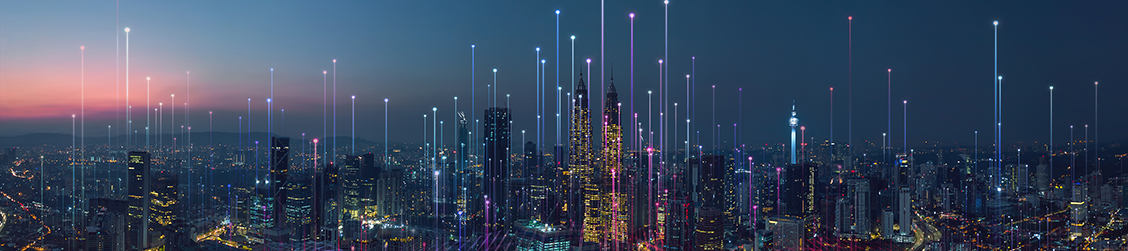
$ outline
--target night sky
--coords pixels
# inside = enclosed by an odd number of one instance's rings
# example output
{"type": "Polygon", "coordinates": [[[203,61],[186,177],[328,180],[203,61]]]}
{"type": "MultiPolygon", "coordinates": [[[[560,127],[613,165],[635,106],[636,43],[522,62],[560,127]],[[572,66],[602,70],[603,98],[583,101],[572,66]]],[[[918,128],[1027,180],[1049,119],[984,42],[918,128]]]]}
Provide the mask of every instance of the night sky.
{"type": "MultiPolygon", "coordinates": [[[[70,133],[70,115],[80,111],[80,46],[85,46],[86,124],[88,136],[105,135],[107,125],[122,128],[125,93],[125,27],[130,27],[130,87],[135,125],[144,121],[145,77],[152,77],[151,104],[170,108],[170,94],[176,94],[177,124],[181,122],[187,71],[191,72],[191,103],[193,132],[207,131],[207,111],[214,111],[215,131],[236,132],[239,116],[247,116],[247,98],[252,98],[252,130],[265,132],[266,102],[270,86],[270,68],[274,68],[275,108],[285,110],[284,135],[322,137],[322,71],[329,71],[329,94],[332,90],[333,59],[337,59],[338,134],[349,136],[349,95],[356,95],[357,135],[369,140],[383,140],[384,98],[389,98],[391,142],[420,142],[424,115],[436,106],[451,139],[455,95],[460,109],[470,113],[471,73],[476,74],[478,120],[484,111],[486,85],[493,81],[492,69],[497,67],[498,99],[504,106],[504,94],[512,95],[515,140],[521,130],[535,131],[534,97],[536,46],[547,61],[547,84],[552,90],[558,81],[567,90],[573,80],[569,36],[575,35],[576,74],[587,69],[582,60],[592,58],[593,88],[608,85],[612,67],[624,112],[630,111],[630,13],[634,13],[634,110],[646,118],[646,90],[658,90],[658,60],[664,58],[662,1],[608,1],[605,7],[604,58],[600,50],[600,3],[595,1],[371,1],[356,3],[313,1],[122,1],[41,2],[1,0],[0,5],[0,137],[37,132],[70,133]],[[556,56],[556,9],[560,9],[560,57],[556,56]],[[471,72],[471,44],[476,45],[476,70],[471,72]]],[[[671,1],[669,5],[669,97],[679,104],[679,130],[684,140],[686,74],[694,74],[697,104],[695,125],[707,146],[713,117],[711,86],[716,85],[716,120],[723,138],[730,138],[739,111],[743,111],[743,143],[783,143],[788,137],[787,121],[793,100],[808,137],[830,138],[831,106],[829,88],[834,87],[834,138],[845,143],[849,133],[850,47],[848,16],[853,16],[852,49],[853,141],[879,141],[887,125],[887,69],[892,69],[892,143],[902,144],[903,100],[908,100],[909,143],[970,144],[977,129],[982,143],[989,140],[992,121],[993,21],[998,20],[998,70],[1003,79],[1003,140],[1010,143],[1048,140],[1049,86],[1054,86],[1055,134],[1059,143],[1068,140],[1068,125],[1094,124],[1094,81],[1100,81],[1100,141],[1127,140],[1128,84],[1128,1],[941,1],[671,1]],[[743,88],[743,106],[738,106],[738,88],[743,88]],[[690,57],[696,57],[696,72],[692,69],[690,57]]],[[[547,139],[555,143],[555,118],[549,117],[547,139]]],[[[549,115],[555,114],[555,92],[549,92],[549,115]]]]}

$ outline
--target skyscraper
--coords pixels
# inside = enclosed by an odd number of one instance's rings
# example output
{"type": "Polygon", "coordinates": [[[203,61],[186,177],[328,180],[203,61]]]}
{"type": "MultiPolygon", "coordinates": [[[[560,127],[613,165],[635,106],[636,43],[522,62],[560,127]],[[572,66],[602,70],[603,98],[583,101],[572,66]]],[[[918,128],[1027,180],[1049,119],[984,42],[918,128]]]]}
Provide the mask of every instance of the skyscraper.
{"type": "Polygon", "coordinates": [[[722,240],[724,235],[725,218],[724,210],[726,206],[725,179],[727,175],[728,162],[725,155],[707,155],[701,157],[701,161],[697,165],[699,170],[696,184],[697,198],[699,198],[696,218],[694,237],[696,244],[697,250],[723,250],[722,240]]]}
{"type": "Polygon", "coordinates": [[[354,155],[345,155],[344,164],[340,170],[341,179],[342,209],[343,210],[342,217],[347,218],[345,219],[358,217],[362,210],[361,197],[362,197],[360,185],[361,185],[361,179],[360,175],[361,169],[362,157],[354,155]]]}
{"type": "Polygon", "coordinates": [[[163,227],[169,227],[177,218],[176,214],[178,201],[177,186],[177,178],[170,174],[162,173],[151,182],[152,191],[150,191],[151,198],[150,205],[150,221],[163,227]]]}
{"type": "Polygon", "coordinates": [[[151,157],[150,153],[141,151],[130,151],[128,159],[128,175],[129,173],[128,188],[129,217],[128,224],[129,226],[127,239],[130,249],[144,249],[148,248],[148,237],[150,206],[150,161],[151,157]]]}
{"type": "Polygon", "coordinates": [[[699,201],[701,207],[707,207],[719,209],[724,205],[723,183],[725,175],[725,156],[719,155],[707,155],[701,157],[701,162],[699,166],[699,179],[697,183],[699,187],[696,188],[699,201]]]}
{"type": "MultiPolygon", "coordinates": [[[[375,192],[376,182],[382,173],[381,167],[375,165],[375,155],[372,153],[367,153],[362,155],[359,186],[361,192],[360,197],[361,214],[366,215],[375,210],[375,192]]],[[[444,176],[450,176],[444,172],[444,176]]]]}
{"type": "Polygon", "coordinates": [[[312,225],[313,221],[311,216],[313,204],[311,187],[312,181],[310,177],[306,175],[296,175],[286,186],[287,199],[286,210],[286,225],[290,226],[290,236],[289,238],[291,242],[301,242],[315,240],[315,229],[312,225]]]}
{"type": "Polygon", "coordinates": [[[603,136],[602,163],[603,187],[602,198],[604,219],[601,226],[608,231],[607,235],[614,244],[625,244],[630,213],[627,209],[624,198],[630,193],[624,189],[623,177],[627,176],[623,169],[623,137],[621,121],[620,103],[618,99],[618,94],[615,88],[613,78],[611,78],[604,103],[603,122],[603,136]]]}
{"type": "Polygon", "coordinates": [[[782,198],[784,214],[802,218],[814,213],[814,196],[812,188],[814,182],[813,175],[814,166],[809,164],[801,164],[787,165],[783,174],[784,179],[782,198]]]}
{"type": "Polygon", "coordinates": [[[869,180],[862,178],[855,178],[848,180],[848,189],[852,198],[853,214],[852,233],[861,238],[868,238],[870,231],[869,210],[869,197],[870,189],[869,180]]]}
{"type": "Polygon", "coordinates": [[[902,236],[910,236],[912,227],[911,216],[911,200],[910,196],[911,188],[907,186],[901,186],[899,192],[899,198],[900,202],[899,205],[899,231],[902,236]]]}
{"type": "Polygon", "coordinates": [[[795,130],[798,124],[798,118],[796,117],[795,104],[792,105],[793,110],[791,114],[791,118],[789,120],[789,125],[791,128],[791,145],[790,143],[791,151],[790,164],[794,165],[797,163],[796,158],[797,153],[796,148],[796,134],[795,130]]]}
{"type": "Polygon", "coordinates": [[[570,131],[571,148],[569,161],[571,173],[579,172],[581,191],[577,191],[582,197],[582,205],[575,205],[582,212],[582,242],[589,243],[597,243],[602,235],[600,231],[600,224],[599,201],[600,192],[595,170],[592,164],[594,157],[592,145],[592,134],[588,92],[581,73],[580,81],[576,86],[572,115],[572,125],[570,131]]]}
{"type": "MultiPolygon", "coordinates": [[[[287,193],[285,186],[287,182],[289,166],[289,158],[290,138],[286,137],[271,137],[271,151],[270,188],[270,194],[267,196],[273,198],[273,208],[272,217],[277,221],[283,221],[279,219],[284,219],[286,204],[287,193]]],[[[282,227],[285,222],[275,222],[275,227],[282,227]]]]}
{"type": "Polygon", "coordinates": [[[551,206],[547,204],[549,186],[557,186],[557,184],[549,184],[546,178],[548,174],[554,171],[554,169],[550,169],[544,166],[539,160],[535,143],[529,141],[524,144],[524,167],[528,175],[529,191],[527,200],[532,209],[532,213],[531,218],[540,222],[550,222],[550,217],[548,213],[554,210],[551,206]]]}
{"type": "Polygon", "coordinates": [[[508,108],[492,107],[485,110],[484,134],[486,170],[485,185],[485,195],[489,204],[487,222],[491,230],[500,230],[505,228],[512,219],[508,217],[510,208],[507,188],[509,181],[509,166],[507,153],[510,147],[510,122],[511,118],[508,108]]]}

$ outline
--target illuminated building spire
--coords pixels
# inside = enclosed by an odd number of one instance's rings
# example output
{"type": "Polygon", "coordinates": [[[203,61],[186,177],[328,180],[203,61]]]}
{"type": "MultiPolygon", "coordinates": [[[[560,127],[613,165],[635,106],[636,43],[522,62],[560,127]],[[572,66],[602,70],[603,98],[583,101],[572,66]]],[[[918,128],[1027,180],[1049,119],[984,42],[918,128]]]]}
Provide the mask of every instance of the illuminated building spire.
{"type": "Polygon", "coordinates": [[[791,117],[789,120],[789,125],[791,128],[791,143],[790,145],[791,149],[791,153],[790,164],[797,164],[796,157],[797,154],[796,149],[796,132],[795,130],[798,124],[798,119],[796,116],[794,101],[793,102],[791,117]]]}

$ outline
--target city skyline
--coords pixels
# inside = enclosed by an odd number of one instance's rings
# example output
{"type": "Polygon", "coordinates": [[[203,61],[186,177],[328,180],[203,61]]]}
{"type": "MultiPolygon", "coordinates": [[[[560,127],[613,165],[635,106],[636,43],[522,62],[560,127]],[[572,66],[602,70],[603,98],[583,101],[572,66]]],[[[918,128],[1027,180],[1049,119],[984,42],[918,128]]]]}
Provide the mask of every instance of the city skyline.
{"type": "Polygon", "coordinates": [[[664,0],[607,3],[603,2],[394,2],[326,3],[300,2],[235,3],[83,2],[57,6],[23,2],[0,2],[0,186],[0,248],[18,250],[293,250],[511,250],[515,251],[674,250],[1126,250],[1128,244],[1128,119],[1127,80],[1121,69],[1128,65],[1128,2],[902,3],[687,2],[664,0]]]}
{"type": "MultiPolygon", "coordinates": [[[[119,26],[131,28],[131,105],[147,90],[136,84],[152,75],[152,106],[159,102],[173,105],[169,94],[187,95],[188,71],[193,79],[191,111],[196,124],[205,112],[215,111],[214,129],[221,132],[237,132],[239,115],[249,115],[241,102],[251,97],[252,132],[267,131],[264,122],[271,69],[275,67],[276,109],[291,110],[274,133],[294,138],[303,133],[320,138],[315,118],[320,117],[315,98],[318,71],[334,71],[332,59],[339,59],[337,105],[346,105],[350,96],[358,96],[357,137],[374,141],[384,140],[379,102],[387,97],[391,121],[405,121],[438,105],[441,118],[454,117],[451,104],[424,101],[420,96],[463,96],[459,110],[482,109],[485,88],[479,84],[472,99],[468,45],[475,45],[475,82],[490,83],[490,69],[499,68],[497,96],[512,95],[513,104],[530,104],[534,97],[532,73],[539,71],[521,63],[536,57],[536,46],[548,50],[544,85],[553,86],[558,76],[563,87],[573,78],[566,64],[557,73],[554,64],[555,9],[561,10],[561,65],[570,60],[569,36],[576,35],[576,64],[585,72],[584,59],[593,58],[593,85],[605,86],[612,76],[599,64],[631,66],[627,25],[635,18],[634,85],[635,98],[658,86],[656,59],[661,59],[661,4],[610,4],[605,11],[606,59],[599,58],[597,6],[544,3],[500,6],[513,12],[513,17],[473,18],[465,29],[440,26],[441,20],[410,19],[399,30],[421,25],[427,29],[382,31],[380,22],[423,9],[417,5],[392,3],[369,6],[319,6],[300,12],[279,2],[279,6],[231,6],[267,20],[297,15],[305,17],[269,25],[258,19],[229,29],[259,33],[230,34],[217,23],[186,25],[152,13],[200,13],[237,23],[242,20],[204,9],[208,4],[176,6],[122,4],[119,26]],[[388,17],[362,15],[355,10],[340,13],[357,21],[338,24],[317,18],[339,7],[408,10],[388,17]],[[493,31],[469,25],[478,22],[497,22],[527,18],[526,24],[493,31]],[[325,23],[325,36],[315,39],[281,39],[291,35],[320,32],[313,23],[325,23]],[[528,34],[526,38],[513,40],[482,37],[481,32],[528,34]],[[381,40],[390,44],[422,42],[440,43],[434,46],[379,46],[381,40]],[[188,31],[216,33],[215,39],[187,35],[188,31]],[[235,60],[237,67],[226,67],[223,59],[235,60]],[[325,49],[298,49],[322,43],[325,49]],[[275,26],[303,27],[287,32],[275,26]],[[413,86],[435,86],[424,93],[413,86]],[[367,46],[363,37],[380,37],[367,46]],[[360,53],[341,54],[343,49],[357,49],[360,53]],[[451,36],[455,39],[424,39],[437,36],[451,36]],[[206,63],[205,57],[219,59],[218,63],[206,63]],[[370,24],[375,31],[362,32],[370,24]]],[[[914,146],[929,142],[966,145],[973,142],[973,131],[987,131],[985,88],[989,83],[977,84],[978,63],[989,63],[990,47],[952,38],[952,34],[989,38],[991,21],[1000,20],[1000,75],[1006,76],[1003,111],[1007,118],[1003,143],[1046,141],[1045,86],[1058,86],[1057,128],[1094,123],[1090,109],[1092,81],[1105,81],[1104,93],[1124,93],[1114,66],[1125,64],[1125,49],[1115,46],[1093,51],[1100,46],[1062,46],[1069,42],[1030,31],[1047,20],[1033,18],[1038,11],[984,11],[998,6],[987,5],[948,17],[948,22],[907,25],[895,19],[907,14],[898,12],[865,15],[873,9],[921,7],[869,5],[823,6],[791,18],[794,22],[743,22],[704,15],[708,11],[730,12],[707,3],[671,3],[670,27],[673,68],[664,74],[694,74],[696,114],[709,116],[709,85],[723,91],[717,96],[719,114],[734,114],[738,98],[744,112],[741,142],[756,144],[787,142],[775,134],[788,129],[774,120],[787,117],[785,101],[796,100],[809,136],[821,141],[830,138],[830,87],[838,87],[833,128],[837,143],[848,137],[877,142],[881,117],[877,78],[891,68],[892,98],[914,100],[913,113],[937,115],[910,117],[914,146]],[[1024,58],[1051,45],[1060,61],[1024,58]],[[953,117],[982,122],[947,124],[941,119],[953,117]],[[854,87],[853,126],[850,122],[850,84],[854,87]],[[740,98],[725,89],[745,89],[740,98]],[[818,15],[823,12],[840,12],[838,17],[818,15]],[[988,26],[976,30],[977,19],[988,26]],[[702,86],[696,86],[697,76],[702,76],[702,86]]],[[[92,24],[69,26],[51,22],[25,26],[23,18],[44,18],[68,14],[112,23],[114,5],[88,3],[87,10],[72,6],[44,7],[18,3],[12,7],[29,11],[5,16],[3,50],[13,52],[0,61],[0,114],[0,136],[42,132],[65,133],[65,116],[79,111],[81,93],[55,95],[53,99],[27,99],[80,81],[77,56],[66,53],[68,40],[85,47],[86,130],[111,125],[113,135],[121,135],[124,92],[124,41],[121,45],[121,86],[115,82],[112,29],[99,30],[92,24]],[[49,45],[60,45],[49,53],[37,53],[49,45]],[[43,38],[45,43],[28,44],[43,38]]],[[[1096,14],[1086,17],[1109,28],[1075,32],[1079,41],[1115,44],[1128,38],[1110,33],[1121,17],[1096,14]]],[[[535,112],[519,105],[513,108],[514,129],[535,130],[535,112]]],[[[392,142],[420,142],[407,123],[389,123],[392,142]]],[[[1100,105],[1104,114],[1121,114],[1126,108],[1119,99],[1105,98],[1100,105]]],[[[1108,115],[1099,127],[1115,129],[1127,121],[1108,115]]],[[[1128,138],[1123,132],[1105,129],[1100,138],[1114,141],[1128,138]]],[[[1068,28],[1073,20],[1068,18],[1059,25],[1041,27],[1048,32],[1068,28]]],[[[338,110],[338,123],[347,124],[348,111],[338,110]]],[[[434,14],[467,15],[439,7],[434,14]]],[[[766,7],[793,10],[795,6],[768,3],[766,7]]],[[[685,96],[682,88],[672,88],[670,97],[685,96]]],[[[741,122],[721,115],[718,124],[741,122]]],[[[544,130],[558,130],[546,117],[544,130]]],[[[753,20],[779,14],[765,13],[748,17],[753,20]]],[[[1062,7],[1092,9],[1086,3],[1062,7]]],[[[557,101],[554,93],[546,92],[547,102],[557,101]]],[[[920,10],[924,18],[940,10],[920,10]]],[[[737,4],[750,13],[763,10],[737,4]]],[[[485,3],[468,8],[487,8],[495,3],[485,3]]],[[[1058,141],[1065,142],[1064,132],[1057,132],[1058,141]]],[[[694,124],[708,134],[708,125],[694,124]]]]}

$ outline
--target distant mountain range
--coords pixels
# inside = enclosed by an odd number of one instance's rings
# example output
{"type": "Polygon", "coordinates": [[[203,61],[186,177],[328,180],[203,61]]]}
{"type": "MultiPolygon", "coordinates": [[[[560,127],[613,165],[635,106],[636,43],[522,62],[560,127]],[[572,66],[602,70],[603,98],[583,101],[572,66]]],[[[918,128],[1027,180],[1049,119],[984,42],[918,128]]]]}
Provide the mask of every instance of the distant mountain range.
{"type": "MultiPolygon", "coordinates": [[[[60,146],[70,146],[73,139],[75,144],[80,144],[81,139],[74,137],[70,134],[54,133],[33,133],[15,136],[0,136],[0,147],[4,148],[13,147],[60,146]]],[[[232,145],[237,145],[240,137],[246,142],[247,134],[224,132],[194,132],[190,135],[195,145],[207,145],[210,141],[215,144],[232,145]]],[[[250,145],[256,140],[260,141],[260,145],[265,147],[269,138],[267,133],[253,131],[250,135],[250,145]]],[[[174,144],[172,134],[153,135],[155,137],[148,142],[152,145],[158,145],[162,136],[164,145],[174,144]]],[[[352,143],[352,137],[335,137],[337,138],[319,139],[319,144],[332,144],[333,139],[339,140],[338,147],[352,143]]],[[[99,137],[92,136],[84,138],[87,146],[103,145],[107,144],[107,136],[99,137]]],[[[357,137],[356,141],[357,145],[370,145],[383,144],[383,142],[377,142],[357,137]]],[[[121,135],[108,138],[116,145],[125,140],[127,136],[121,135]]],[[[184,144],[186,140],[178,137],[176,144],[184,144]]],[[[142,134],[137,144],[145,144],[142,134]]],[[[290,139],[295,145],[300,137],[290,139]]],[[[391,144],[404,144],[399,142],[391,142],[391,144]]]]}

